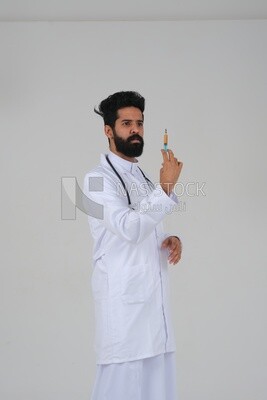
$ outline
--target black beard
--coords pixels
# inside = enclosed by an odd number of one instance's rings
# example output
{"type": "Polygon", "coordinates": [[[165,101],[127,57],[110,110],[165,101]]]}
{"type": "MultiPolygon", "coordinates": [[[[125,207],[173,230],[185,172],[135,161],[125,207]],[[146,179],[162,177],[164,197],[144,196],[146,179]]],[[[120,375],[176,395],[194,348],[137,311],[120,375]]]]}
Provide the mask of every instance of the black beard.
{"type": "Polygon", "coordinates": [[[114,128],[113,133],[114,142],[116,147],[117,151],[123,154],[128,157],[138,157],[142,154],[143,150],[144,144],[143,138],[139,135],[138,134],[134,134],[127,139],[125,140],[119,136],[117,134],[114,128]],[[140,140],[140,142],[138,143],[130,143],[135,139],[140,140]]]}

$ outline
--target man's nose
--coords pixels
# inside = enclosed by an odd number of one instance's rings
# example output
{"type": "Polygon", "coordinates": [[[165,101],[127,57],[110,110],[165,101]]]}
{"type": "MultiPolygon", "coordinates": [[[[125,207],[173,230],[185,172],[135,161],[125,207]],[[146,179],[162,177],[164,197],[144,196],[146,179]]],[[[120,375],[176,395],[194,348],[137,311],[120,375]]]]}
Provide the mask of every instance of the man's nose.
{"type": "Polygon", "coordinates": [[[139,133],[140,130],[140,126],[137,124],[133,124],[131,131],[132,135],[133,134],[139,133]]]}

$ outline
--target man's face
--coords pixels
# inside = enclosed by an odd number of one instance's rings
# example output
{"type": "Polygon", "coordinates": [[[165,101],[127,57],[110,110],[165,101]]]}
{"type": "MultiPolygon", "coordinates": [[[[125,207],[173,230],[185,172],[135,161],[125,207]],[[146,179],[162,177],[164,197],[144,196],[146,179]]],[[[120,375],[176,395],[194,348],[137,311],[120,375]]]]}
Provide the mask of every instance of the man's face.
{"type": "Polygon", "coordinates": [[[144,143],[143,138],[144,131],[143,126],[143,118],[141,110],[135,107],[127,107],[118,110],[118,117],[115,123],[113,131],[114,144],[118,152],[123,154],[128,157],[138,157],[142,154],[143,150],[144,143]]]}

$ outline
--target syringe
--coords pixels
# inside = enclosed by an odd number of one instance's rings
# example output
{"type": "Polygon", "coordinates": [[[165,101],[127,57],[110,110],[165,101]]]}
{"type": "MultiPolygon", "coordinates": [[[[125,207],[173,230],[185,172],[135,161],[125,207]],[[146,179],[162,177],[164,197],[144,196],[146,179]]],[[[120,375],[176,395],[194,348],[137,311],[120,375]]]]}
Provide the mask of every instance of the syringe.
{"type": "Polygon", "coordinates": [[[164,150],[167,151],[168,149],[168,138],[167,129],[165,129],[164,140],[164,150]]]}

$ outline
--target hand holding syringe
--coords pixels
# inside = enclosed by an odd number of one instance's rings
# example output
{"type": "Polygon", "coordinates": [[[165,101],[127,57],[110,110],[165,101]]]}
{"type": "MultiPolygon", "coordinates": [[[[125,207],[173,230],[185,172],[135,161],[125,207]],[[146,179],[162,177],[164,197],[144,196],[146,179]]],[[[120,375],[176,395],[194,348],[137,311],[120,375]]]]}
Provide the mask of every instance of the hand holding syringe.
{"type": "Polygon", "coordinates": [[[164,149],[161,150],[163,159],[162,167],[160,171],[160,182],[161,186],[165,193],[169,195],[173,189],[180,175],[182,169],[183,163],[177,160],[172,151],[172,150],[168,149],[168,138],[167,129],[165,129],[164,138],[164,149]]]}

